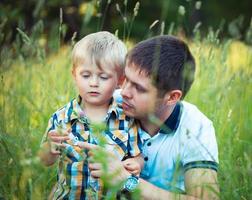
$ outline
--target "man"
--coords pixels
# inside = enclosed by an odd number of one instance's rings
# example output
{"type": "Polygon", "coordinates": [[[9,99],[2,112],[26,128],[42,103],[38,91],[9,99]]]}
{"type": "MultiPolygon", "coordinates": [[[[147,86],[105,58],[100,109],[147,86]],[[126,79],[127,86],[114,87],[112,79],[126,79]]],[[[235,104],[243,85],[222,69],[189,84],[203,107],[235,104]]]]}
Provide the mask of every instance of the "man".
{"type": "MultiPolygon", "coordinates": [[[[109,171],[121,170],[114,181],[125,181],[124,190],[131,192],[136,188],[140,188],[143,199],[218,199],[217,169],[218,167],[218,152],[214,129],[211,121],[204,115],[193,105],[181,100],[187,93],[193,83],[195,70],[195,61],[189,50],[187,45],[182,41],[174,37],[168,36],[159,36],[139,43],[130,51],[127,57],[125,72],[126,79],[122,88],[121,94],[123,98],[122,106],[125,114],[136,119],[139,124],[139,131],[143,148],[143,153],[145,165],[140,178],[131,175],[125,170],[120,162],[115,160],[109,162],[109,171]]],[[[99,163],[91,163],[89,166],[92,176],[96,177],[100,177],[103,172],[99,163]]],[[[87,145],[86,148],[92,148],[87,145]]]]}

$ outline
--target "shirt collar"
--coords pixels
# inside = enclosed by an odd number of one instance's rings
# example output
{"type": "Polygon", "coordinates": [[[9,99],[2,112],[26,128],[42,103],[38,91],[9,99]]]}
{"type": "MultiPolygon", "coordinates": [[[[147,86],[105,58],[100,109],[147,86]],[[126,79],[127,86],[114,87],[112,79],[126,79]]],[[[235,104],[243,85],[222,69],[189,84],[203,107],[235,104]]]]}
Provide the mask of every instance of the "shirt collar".
{"type": "MultiPolygon", "coordinates": [[[[72,122],[70,121],[78,119],[80,122],[88,124],[89,123],[87,117],[86,118],[85,113],[82,109],[81,106],[82,99],[80,95],[78,95],[78,97],[72,100],[66,105],[65,118],[65,123],[72,122]]],[[[109,119],[112,114],[115,114],[117,118],[119,114],[117,103],[112,98],[110,104],[106,117],[106,121],[109,119]]]]}
{"type": "Polygon", "coordinates": [[[167,134],[175,132],[177,129],[180,121],[182,110],[182,104],[179,102],[178,102],[175,107],[171,114],[166,120],[161,127],[159,132],[165,134],[167,134]]]}

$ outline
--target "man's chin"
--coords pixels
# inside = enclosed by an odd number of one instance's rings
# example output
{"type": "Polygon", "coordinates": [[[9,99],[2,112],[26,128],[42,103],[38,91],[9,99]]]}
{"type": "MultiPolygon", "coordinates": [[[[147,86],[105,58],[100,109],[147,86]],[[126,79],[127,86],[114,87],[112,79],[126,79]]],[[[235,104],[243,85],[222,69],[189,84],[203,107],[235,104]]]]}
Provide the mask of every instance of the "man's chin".
{"type": "Polygon", "coordinates": [[[134,113],[133,113],[128,110],[123,109],[125,114],[126,115],[130,117],[135,117],[134,113]]]}

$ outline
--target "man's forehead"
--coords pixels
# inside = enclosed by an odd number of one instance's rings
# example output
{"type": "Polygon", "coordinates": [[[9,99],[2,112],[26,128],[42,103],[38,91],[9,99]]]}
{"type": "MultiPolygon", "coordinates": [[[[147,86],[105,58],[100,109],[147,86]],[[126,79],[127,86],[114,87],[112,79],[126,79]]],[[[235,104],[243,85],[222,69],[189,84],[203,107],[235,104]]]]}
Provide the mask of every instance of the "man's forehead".
{"type": "Polygon", "coordinates": [[[147,78],[150,78],[150,76],[148,72],[147,71],[136,64],[132,62],[128,62],[127,60],[126,64],[125,71],[128,69],[133,70],[140,75],[147,78]]]}

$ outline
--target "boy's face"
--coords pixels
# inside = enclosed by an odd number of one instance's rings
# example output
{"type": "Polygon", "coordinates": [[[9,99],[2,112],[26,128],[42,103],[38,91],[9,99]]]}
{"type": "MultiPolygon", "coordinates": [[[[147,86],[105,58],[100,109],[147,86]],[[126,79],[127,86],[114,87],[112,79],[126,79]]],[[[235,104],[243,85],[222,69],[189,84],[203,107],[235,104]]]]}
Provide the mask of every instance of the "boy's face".
{"type": "Polygon", "coordinates": [[[106,106],[108,105],[110,101],[114,91],[116,88],[118,83],[118,79],[117,74],[113,68],[109,66],[103,66],[100,70],[96,65],[89,63],[91,62],[84,62],[86,63],[80,65],[75,68],[72,72],[79,94],[82,98],[83,102],[85,106],[93,105],[98,106],[106,106]]]}
{"type": "Polygon", "coordinates": [[[149,116],[153,114],[155,114],[158,109],[158,108],[162,103],[162,98],[158,98],[158,91],[156,87],[152,84],[152,82],[151,78],[144,73],[139,73],[139,68],[133,65],[129,66],[128,62],[125,69],[125,80],[123,85],[122,88],[121,94],[123,98],[123,102],[122,106],[124,111],[126,115],[137,118],[138,119],[145,119],[149,116]]]}

